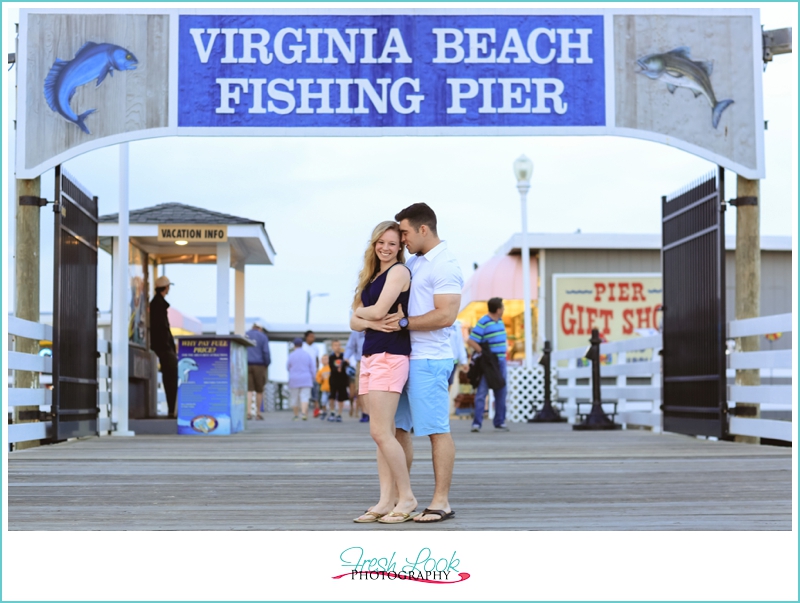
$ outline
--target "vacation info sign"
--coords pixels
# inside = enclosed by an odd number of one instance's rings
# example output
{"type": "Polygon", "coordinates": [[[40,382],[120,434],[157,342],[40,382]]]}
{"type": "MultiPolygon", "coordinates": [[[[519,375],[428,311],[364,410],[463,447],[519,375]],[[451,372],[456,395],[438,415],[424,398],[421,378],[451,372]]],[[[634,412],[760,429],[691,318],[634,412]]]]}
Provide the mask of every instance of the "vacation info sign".
{"type": "Polygon", "coordinates": [[[612,135],[634,137],[681,148],[750,178],[764,177],[759,10],[755,9],[522,9],[326,10],[224,9],[63,10],[36,9],[20,10],[20,55],[18,59],[17,177],[32,177],[78,154],[110,144],[158,136],[401,136],[612,135]]]}

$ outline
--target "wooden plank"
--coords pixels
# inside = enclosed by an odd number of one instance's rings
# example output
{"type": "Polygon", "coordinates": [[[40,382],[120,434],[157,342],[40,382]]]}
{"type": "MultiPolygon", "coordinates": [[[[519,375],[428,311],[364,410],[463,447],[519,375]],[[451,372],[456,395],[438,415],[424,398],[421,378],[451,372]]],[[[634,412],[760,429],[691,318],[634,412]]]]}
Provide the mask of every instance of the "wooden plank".
{"type": "Polygon", "coordinates": [[[662,425],[662,413],[644,412],[625,412],[619,414],[618,422],[626,423],[631,425],[655,427],[660,428],[662,425]]]}
{"type": "Polygon", "coordinates": [[[106,379],[110,378],[110,367],[106,365],[98,365],[97,378],[100,379],[106,379]]]}
{"type": "Polygon", "coordinates": [[[587,367],[571,368],[557,368],[557,378],[562,379],[591,378],[591,366],[587,367]]]}
{"type": "MultiPolygon", "coordinates": [[[[249,423],[247,431],[233,436],[211,437],[178,435],[92,438],[8,454],[8,525],[10,530],[318,530],[385,532],[388,526],[351,522],[378,498],[374,445],[368,427],[345,414],[343,423],[291,421],[291,411],[268,413],[265,422],[249,423]]],[[[634,429],[602,433],[573,431],[569,425],[511,424],[511,432],[497,432],[485,423],[481,433],[470,433],[470,421],[453,421],[451,427],[457,450],[450,500],[457,518],[436,525],[435,530],[792,530],[792,449],[711,441],[634,429]]],[[[410,479],[421,510],[431,502],[434,482],[428,438],[414,438],[415,456],[410,479]]],[[[391,530],[419,531],[432,529],[409,522],[391,530]]]]}
{"type": "Polygon", "coordinates": [[[11,370],[16,370],[48,373],[52,373],[52,357],[37,356],[39,355],[8,351],[8,364],[7,368],[11,370]]]}
{"type": "Polygon", "coordinates": [[[730,433],[736,435],[767,438],[785,441],[792,442],[792,423],[788,421],[783,421],[763,419],[757,419],[738,417],[731,417],[729,423],[729,429],[730,433]]]}
{"type": "Polygon", "coordinates": [[[97,346],[97,351],[100,353],[111,353],[111,342],[102,339],[98,339],[97,346]]]}
{"type": "Polygon", "coordinates": [[[52,403],[52,390],[41,388],[8,388],[8,406],[50,406],[52,403]]]}
{"type": "Polygon", "coordinates": [[[792,385],[778,386],[761,385],[759,386],[735,386],[728,386],[728,400],[731,402],[745,402],[767,404],[784,405],[791,409],[793,404],[792,385]]]}
{"type": "Polygon", "coordinates": [[[731,321],[728,325],[728,337],[733,338],[782,332],[790,332],[793,330],[791,313],[731,321]]]}
{"type": "Polygon", "coordinates": [[[49,438],[51,433],[52,422],[31,422],[29,423],[19,423],[8,426],[8,442],[13,443],[44,439],[49,438]]]}
{"type": "Polygon", "coordinates": [[[151,128],[159,128],[168,126],[168,19],[167,15],[102,14],[32,14],[29,19],[28,34],[28,55],[26,93],[26,152],[25,165],[31,167],[79,144],[105,137],[151,128]],[[42,84],[56,59],[71,60],[86,41],[104,39],[113,34],[115,43],[132,52],[140,62],[140,68],[118,72],[118,76],[106,78],[101,85],[79,86],[70,105],[80,113],[92,107],[98,110],[85,121],[92,134],[86,134],[74,124],[53,113],[46,104],[42,91],[42,84]]]}
{"type": "MultiPolygon", "coordinates": [[[[661,393],[661,389],[659,385],[651,386],[628,386],[624,387],[612,386],[601,386],[601,396],[603,400],[610,400],[623,398],[629,400],[651,400],[660,399],[661,393]]],[[[570,397],[591,399],[592,391],[592,386],[559,386],[559,395],[563,398],[568,398],[570,397]]]]}
{"type": "Polygon", "coordinates": [[[583,358],[587,352],[589,346],[587,345],[586,347],[578,348],[574,348],[563,350],[559,350],[552,353],[551,356],[552,361],[565,360],[576,358],[583,358]]]}
{"type": "Polygon", "coordinates": [[[53,334],[52,330],[52,326],[43,324],[19,318],[15,316],[8,316],[8,328],[9,334],[30,339],[52,341],[53,334]]]}
{"type": "Polygon", "coordinates": [[[605,343],[600,345],[600,353],[612,353],[636,351],[662,347],[662,339],[661,335],[653,335],[655,336],[642,337],[613,342],[605,343]]]}
{"type": "MultiPolygon", "coordinates": [[[[662,344],[662,338],[660,334],[655,336],[643,337],[620,341],[601,344],[600,349],[601,353],[613,353],[644,350],[655,348],[661,348],[662,344]]],[[[555,361],[573,358],[583,358],[588,350],[588,343],[586,347],[582,347],[556,351],[551,354],[551,358],[555,361]]]]}
{"type": "Polygon", "coordinates": [[[768,351],[738,352],[728,355],[728,367],[732,369],[758,369],[781,368],[792,368],[792,350],[774,350],[768,351]]]}
{"type": "MultiPolygon", "coordinates": [[[[660,363],[657,361],[650,362],[634,362],[622,364],[602,365],[600,366],[601,377],[632,376],[638,376],[649,377],[660,372],[660,363]]],[[[557,378],[590,378],[592,367],[582,367],[573,369],[565,368],[559,368],[557,372],[557,378]]]]}

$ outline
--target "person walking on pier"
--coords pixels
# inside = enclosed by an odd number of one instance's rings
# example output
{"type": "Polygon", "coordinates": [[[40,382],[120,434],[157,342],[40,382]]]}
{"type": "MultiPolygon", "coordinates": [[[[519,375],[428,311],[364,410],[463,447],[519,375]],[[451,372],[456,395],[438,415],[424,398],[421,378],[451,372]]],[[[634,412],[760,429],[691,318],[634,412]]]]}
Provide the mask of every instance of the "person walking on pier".
{"type": "Polygon", "coordinates": [[[314,383],[316,370],[313,359],[302,349],[303,341],[299,336],[294,341],[294,349],[289,355],[287,362],[289,395],[294,414],[293,420],[297,420],[301,411],[303,421],[308,419],[308,408],[312,384],[314,383]]]}
{"type": "Polygon", "coordinates": [[[329,382],[330,372],[329,358],[327,354],[324,354],[321,358],[321,363],[316,375],[315,381],[319,386],[319,400],[318,404],[319,416],[323,421],[327,414],[327,406],[330,393],[330,386],[329,382]]]}
{"type": "Polygon", "coordinates": [[[399,227],[394,221],[385,221],[374,227],[354,296],[351,328],[365,331],[361,360],[358,394],[366,404],[370,419],[370,433],[377,446],[377,459],[380,489],[380,501],[353,521],[360,523],[401,523],[410,520],[418,502],[412,492],[405,451],[396,438],[394,421],[400,396],[408,377],[411,342],[407,329],[386,332],[380,328],[374,328],[374,321],[381,321],[389,314],[407,315],[411,280],[410,271],[405,267],[399,227]]]}
{"type": "Polygon", "coordinates": [[[431,442],[435,483],[433,498],[428,508],[414,518],[417,523],[432,523],[452,518],[455,514],[448,502],[455,456],[455,446],[450,432],[448,379],[453,369],[454,359],[450,341],[450,328],[455,322],[460,305],[463,277],[456,258],[438,236],[436,214],[426,203],[416,203],[400,211],[394,218],[399,222],[403,243],[411,256],[407,264],[412,274],[413,284],[410,291],[408,318],[398,320],[398,328],[410,330],[411,350],[408,382],[399,402],[396,418],[397,438],[412,457],[410,434],[412,425],[416,436],[428,436],[431,442]]]}
{"type": "Polygon", "coordinates": [[[493,422],[496,430],[509,431],[505,424],[507,386],[506,388],[507,370],[506,365],[507,337],[505,328],[502,318],[504,311],[504,307],[502,298],[495,297],[490,299],[487,304],[488,314],[479,319],[476,325],[471,332],[467,344],[478,354],[487,353],[496,355],[502,380],[497,383],[490,383],[490,376],[486,374],[482,375],[475,394],[475,410],[471,432],[477,432],[481,431],[485,403],[491,384],[495,399],[495,410],[493,422]]]}
{"type": "MultiPolygon", "coordinates": [[[[314,346],[316,336],[312,330],[307,330],[303,336],[303,343],[302,348],[313,360],[315,367],[315,371],[319,368],[320,362],[317,350],[314,346]]],[[[310,400],[318,404],[320,391],[319,386],[316,382],[314,382],[311,389],[310,400]]]]}
{"type": "Polygon", "coordinates": [[[329,355],[329,365],[331,370],[329,380],[330,391],[329,400],[329,410],[328,421],[338,422],[342,422],[342,414],[344,406],[344,402],[350,400],[349,387],[349,382],[350,378],[346,371],[348,364],[342,351],[340,340],[333,340],[331,343],[331,351],[329,355]],[[336,412],[338,404],[338,413],[336,412]]]}
{"type": "Polygon", "coordinates": [[[165,298],[172,284],[168,277],[162,275],[155,280],[155,294],[150,303],[150,347],[157,354],[162,374],[162,380],[167,400],[169,417],[175,417],[178,385],[178,365],[177,352],[174,338],[171,332],[168,314],[168,309],[170,305],[165,298]]]}
{"type": "Polygon", "coordinates": [[[355,374],[351,386],[350,396],[351,398],[351,408],[350,415],[357,417],[359,412],[361,413],[360,422],[369,422],[369,417],[364,407],[362,396],[358,393],[359,387],[361,361],[365,336],[365,332],[351,331],[347,342],[345,346],[344,356],[350,365],[355,367],[355,374]]]}
{"type": "Polygon", "coordinates": [[[248,364],[248,413],[248,419],[264,420],[261,412],[264,388],[267,381],[268,367],[271,361],[270,357],[269,340],[265,332],[265,328],[257,321],[250,330],[246,332],[246,336],[257,344],[247,348],[248,364]],[[251,408],[252,401],[250,399],[253,392],[255,396],[255,409],[251,408]]]}

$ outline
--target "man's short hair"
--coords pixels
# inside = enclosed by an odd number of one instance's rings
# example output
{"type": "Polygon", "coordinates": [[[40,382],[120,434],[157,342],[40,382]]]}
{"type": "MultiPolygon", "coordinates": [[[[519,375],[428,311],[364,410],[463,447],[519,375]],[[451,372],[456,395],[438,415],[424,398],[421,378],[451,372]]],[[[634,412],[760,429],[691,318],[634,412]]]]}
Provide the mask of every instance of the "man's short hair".
{"type": "Polygon", "coordinates": [[[166,287],[156,287],[155,290],[156,293],[162,293],[168,288],[166,287]]]}
{"type": "Polygon", "coordinates": [[[304,333],[303,338],[304,339],[306,339],[307,338],[309,334],[313,334],[314,332],[312,330],[308,330],[304,333]]]}
{"type": "Polygon", "coordinates": [[[395,215],[395,219],[398,223],[405,219],[417,232],[421,226],[426,224],[433,234],[437,234],[437,219],[434,211],[424,202],[412,204],[395,215]]]}
{"type": "Polygon", "coordinates": [[[503,305],[503,299],[499,297],[495,297],[488,300],[487,304],[489,313],[496,313],[503,305]]]}

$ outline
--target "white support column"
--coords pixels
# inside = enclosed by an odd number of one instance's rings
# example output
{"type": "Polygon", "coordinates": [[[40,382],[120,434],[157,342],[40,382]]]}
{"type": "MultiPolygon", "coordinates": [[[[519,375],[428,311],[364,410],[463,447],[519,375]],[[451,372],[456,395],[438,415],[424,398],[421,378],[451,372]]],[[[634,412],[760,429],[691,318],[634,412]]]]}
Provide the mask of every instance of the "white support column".
{"type": "Polygon", "coordinates": [[[546,312],[547,308],[546,301],[546,253],[544,249],[538,250],[538,263],[537,272],[539,281],[537,307],[538,307],[538,327],[537,350],[541,353],[544,348],[544,342],[546,339],[546,312]]]}
{"type": "Polygon", "coordinates": [[[245,316],[245,267],[244,263],[238,263],[235,268],[235,312],[234,332],[239,335],[244,335],[246,331],[245,316]]]}
{"type": "MultiPolygon", "coordinates": [[[[621,424],[622,422],[623,429],[627,429],[627,424],[625,418],[625,414],[627,411],[627,399],[619,397],[617,407],[617,414],[622,417],[621,424]]],[[[616,379],[616,386],[619,388],[623,388],[627,386],[627,377],[624,375],[618,375],[616,379]]],[[[617,364],[622,365],[627,363],[626,352],[617,352],[617,364]]]]}
{"type": "Polygon", "coordinates": [[[528,182],[521,182],[517,184],[521,199],[522,237],[521,250],[523,275],[523,298],[524,306],[523,310],[524,328],[524,348],[525,354],[524,365],[526,369],[530,370],[533,366],[532,316],[530,305],[531,304],[530,285],[530,250],[528,245],[527,232],[527,194],[530,187],[528,182]]]}
{"type": "Polygon", "coordinates": [[[229,292],[230,286],[229,277],[231,253],[230,250],[230,243],[217,243],[217,309],[216,334],[221,335],[226,335],[230,334],[230,313],[229,292]]]}
{"type": "Polygon", "coordinates": [[[119,149],[119,232],[113,243],[114,264],[113,269],[112,336],[112,364],[111,368],[112,382],[112,436],[131,436],[135,434],[128,429],[129,408],[128,403],[129,363],[128,348],[129,341],[128,332],[130,293],[129,266],[129,148],[128,143],[121,143],[119,149]]]}
{"type": "MultiPolygon", "coordinates": [[[[565,413],[568,419],[568,424],[575,424],[577,421],[577,405],[575,397],[568,397],[565,407],[565,413]]],[[[567,380],[567,387],[574,388],[578,382],[575,377],[569,377],[567,380]]],[[[575,358],[569,358],[567,368],[569,369],[573,369],[577,368],[577,362],[575,358]]]]}

